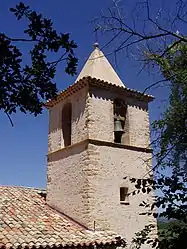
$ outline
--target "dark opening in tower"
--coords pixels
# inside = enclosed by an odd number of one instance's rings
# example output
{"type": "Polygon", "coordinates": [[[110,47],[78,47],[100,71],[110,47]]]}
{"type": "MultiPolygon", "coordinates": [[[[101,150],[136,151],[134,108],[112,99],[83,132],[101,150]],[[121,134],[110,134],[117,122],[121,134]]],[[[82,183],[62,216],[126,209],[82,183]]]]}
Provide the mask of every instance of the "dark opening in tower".
{"type": "Polygon", "coordinates": [[[64,141],[64,145],[65,147],[71,145],[71,130],[72,130],[71,128],[72,124],[71,119],[72,121],[72,104],[70,103],[66,103],[68,104],[65,104],[62,110],[62,132],[64,141]]]}
{"type": "Polygon", "coordinates": [[[123,135],[125,132],[126,118],[127,110],[127,106],[124,102],[124,101],[117,99],[118,100],[114,100],[114,142],[117,143],[122,143],[122,139],[123,135]]]}

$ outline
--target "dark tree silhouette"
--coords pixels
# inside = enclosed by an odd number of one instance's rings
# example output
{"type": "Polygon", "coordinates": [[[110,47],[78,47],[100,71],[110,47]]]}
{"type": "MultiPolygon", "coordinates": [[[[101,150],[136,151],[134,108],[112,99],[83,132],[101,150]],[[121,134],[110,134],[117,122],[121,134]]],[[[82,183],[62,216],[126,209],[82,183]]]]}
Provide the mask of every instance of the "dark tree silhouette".
{"type": "Polygon", "coordinates": [[[77,58],[75,57],[74,50],[77,46],[75,42],[69,38],[69,34],[65,34],[59,33],[53,28],[53,24],[51,20],[43,17],[42,15],[30,9],[29,6],[26,6],[21,2],[14,8],[9,9],[15,16],[17,20],[24,19],[28,22],[28,28],[24,32],[24,38],[12,38],[2,32],[0,34],[0,110],[5,111],[11,122],[10,114],[15,113],[18,109],[24,113],[28,112],[36,116],[42,112],[44,102],[49,99],[55,97],[57,90],[56,85],[53,80],[56,72],[57,65],[63,61],[66,63],[65,68],[65,73],[72,75],[76,75],[77,58]],[[18,46],[19,43],[29,43],[31,48],[28,52],[30,59],[30,64],[24,63],[23,53],[18,46]],[[55,55],[56,61],[50,61],[50,54],[55,55]]]}

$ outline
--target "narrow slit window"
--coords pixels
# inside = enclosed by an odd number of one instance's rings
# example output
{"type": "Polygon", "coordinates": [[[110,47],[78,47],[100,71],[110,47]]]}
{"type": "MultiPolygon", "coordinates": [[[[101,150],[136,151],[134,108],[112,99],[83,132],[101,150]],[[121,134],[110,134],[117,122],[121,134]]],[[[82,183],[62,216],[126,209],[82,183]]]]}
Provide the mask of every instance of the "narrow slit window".
{"type": "Polygon", "coordinates": [[[121,187],[120,190],[120,202],[124,203],[128,203],[129,202],[128,199],[128,188],[126,187],[121,187]]]}
{"type": "Polygon", "coordinates": [[[62,113],[62,130],[64,142],[64,145],[65,147],[71,145],[71,124],[72,126],[71,121],[72,111],[72,107],[71,103],[67,103],[63,108],[62,113]]]}

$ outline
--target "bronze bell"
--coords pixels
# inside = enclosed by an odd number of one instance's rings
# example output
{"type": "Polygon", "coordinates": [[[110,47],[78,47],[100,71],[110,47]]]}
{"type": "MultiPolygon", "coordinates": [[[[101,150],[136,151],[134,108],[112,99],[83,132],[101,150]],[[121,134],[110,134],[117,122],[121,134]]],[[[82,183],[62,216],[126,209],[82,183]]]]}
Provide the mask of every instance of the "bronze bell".
{"type": "Polygon", "coordinates": [[[116,132],[123,133],[124,132],[124,128],[123,130],[121,122],[120,120],[115,120],[114,123],[114,131],[116,132]]]}

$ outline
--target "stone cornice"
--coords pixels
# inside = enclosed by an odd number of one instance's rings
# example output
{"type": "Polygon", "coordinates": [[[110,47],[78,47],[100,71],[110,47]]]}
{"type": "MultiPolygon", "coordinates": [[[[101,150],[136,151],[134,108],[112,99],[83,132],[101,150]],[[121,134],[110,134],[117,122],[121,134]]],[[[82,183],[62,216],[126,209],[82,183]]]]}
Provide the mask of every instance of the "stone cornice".
{"type": "Polygon", "coordinates": [[[85,145],[85,147],[89,145],[88,144],[89,139],[86,139],[81,141],[68,146],[54,151],[52,152],[50,152],[46,155],[48,156],[52,156],[52,155],[60,153],[60,152],[70,150],[74,148],[75,147],[82,146],[80,145],[85,145]]]}
{"type": "Polygon", "coordinates": [[[146,102],[151,102],[154,98],[153,96],[144,94],[144,93],[131,89],[122,86],[118,86],[114,84],[98,79],[88,76],[81,79],[80,80],[59,93],[56,97],[56,98],[50,100],[45,103],[45,107],[49,108],[57,104],[58,103],[62,100],[78,91],[83,88],[87,86],[89,89],[89,86],[97,87],[98,88],[108,90],[122,94],[128,97],[132,97],[146,102]]]}
{"type": "Polygon", "coordinates": [[[64,151],[70,150],[71,149],[80,145],[84,145],[84,143],[86,147],[90,144],[101,146],[106,146],[118,148],[123,149],[137,151],[148,153],[152,153],[152,149],[150,148],[139,147],[130,145],[126,145],[122,144],[114,143],[106,141],[97,140],[93,139],[86,139],[82,141],[60,149],[49,153],[48,154],[47,156],[49,156],[60,153],[64,151]]]}
{"type": "Polygon", "coordinates": [[[150,148],[136,147],[138,146],[127,145],[116,143],[114,143],[106,141],[96,140],[92,139],[88,139],[90,144],[92,144],[100,146],[106,146],[118,148],[124,149],[137,151],[149,153],[152,153],[152,149],[150,148]]]}

